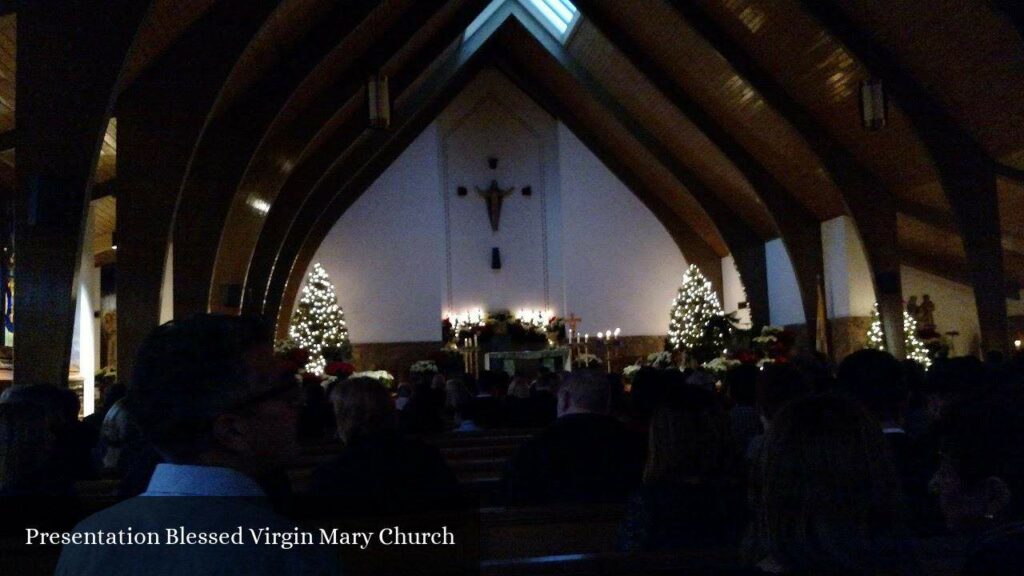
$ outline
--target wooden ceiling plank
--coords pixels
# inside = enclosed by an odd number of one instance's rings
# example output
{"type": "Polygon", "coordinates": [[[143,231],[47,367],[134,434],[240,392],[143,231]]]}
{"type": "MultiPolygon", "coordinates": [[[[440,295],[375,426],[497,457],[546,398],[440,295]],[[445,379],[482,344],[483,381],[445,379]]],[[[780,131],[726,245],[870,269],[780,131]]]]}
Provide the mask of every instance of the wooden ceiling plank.
{"type": "Polygon", "coordinates": [[[900,65],[896,55],[890,53],[872,39],[867,31],[861,30],[838,8],[823,0],[800,0],[804,10],[817,19],[830,34],[841,42],[874,76],[883,80],[887,93],[896,100],[915,128],[928,151],[940,176],[945,194],[954,214],[967,257],[978,313],[983,349],[1005,351],[1009,349],[1007,307],[1004,295],[1005,279],[996,177],[993,161],[981,145],[957,123],[947,111],[900,65]]]}

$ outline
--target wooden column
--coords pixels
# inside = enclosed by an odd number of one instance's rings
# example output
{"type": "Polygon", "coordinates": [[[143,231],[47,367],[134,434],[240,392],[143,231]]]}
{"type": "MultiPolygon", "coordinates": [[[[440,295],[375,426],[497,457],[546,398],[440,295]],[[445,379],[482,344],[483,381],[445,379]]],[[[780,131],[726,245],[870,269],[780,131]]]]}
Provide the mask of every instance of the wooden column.
{"type": "Polygon", "coordinates": [[[20,4],[17,19],[16,147],[17,155],[16,234],[17,261],[16,360],[15,380],[17,384],[40,383],[67,385],[76,298],[76,284],[89,191],[122,66],[150,2],[141,0],[37,0],[20,4]]]}
{"type": "MultiPolygon", "coordinates": [[[[118,223],[118,347],[119,379],[130,381],[135,355],[145,336],[159,324],[161,296],[166,255],[184,178],[209,115],[236,61],[276,5],[270,1],[235,0],[222,3],[203,16],[122,95],[118,103],[118,223]]],[[[176,284],[189,281],[187,268],[180,270],[175,266],[176,284]]]]}

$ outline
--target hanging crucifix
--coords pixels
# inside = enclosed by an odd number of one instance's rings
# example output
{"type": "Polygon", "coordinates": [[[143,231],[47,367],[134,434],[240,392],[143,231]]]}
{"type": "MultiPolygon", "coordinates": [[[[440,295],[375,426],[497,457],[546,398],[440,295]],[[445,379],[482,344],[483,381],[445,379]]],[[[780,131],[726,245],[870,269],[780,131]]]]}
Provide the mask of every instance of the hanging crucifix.
{"type": "MultiPolygon", "coordinates": [[[[498,184],[496,179],[492,179],[490,185],[485,190],[475,186],[476,191],[485,201],[492,232],[499,231],[501,211],[504,199],[514,192],[515,187],[501,188],[498,184]]],[[[497,158],[488,158],[488,164],[491,169],[497,169],[497,158]]],[[[458,196],[465,196],[469,193],[465,187],[460,186],[458,189],[458,196]]],[[[522,189],[523,196],[530,196],[532,192],[531,186],[527,186],[522,189]]]]}

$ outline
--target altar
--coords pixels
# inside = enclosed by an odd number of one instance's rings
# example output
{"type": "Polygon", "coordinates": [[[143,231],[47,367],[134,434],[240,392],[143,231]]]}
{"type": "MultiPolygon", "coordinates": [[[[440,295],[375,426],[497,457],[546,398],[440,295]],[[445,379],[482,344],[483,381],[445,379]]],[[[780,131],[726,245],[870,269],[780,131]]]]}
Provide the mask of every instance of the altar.
{"type": "Polygon", "coordinates": [[[491,352],[484,354],[485,369],[505,372],[511,376],[521,373],[529,375],[535,374],[542,367],[554,372],[560,372],[564,370],[571,370],[570,351],[567,347],[533,351],[513,351],[491,352]]]}

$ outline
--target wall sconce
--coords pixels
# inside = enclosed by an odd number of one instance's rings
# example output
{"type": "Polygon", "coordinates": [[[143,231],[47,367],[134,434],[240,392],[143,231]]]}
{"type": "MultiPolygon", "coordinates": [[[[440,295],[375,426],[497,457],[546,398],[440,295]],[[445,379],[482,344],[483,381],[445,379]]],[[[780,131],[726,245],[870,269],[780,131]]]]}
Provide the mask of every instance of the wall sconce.
{"type": "Polygon", "coordinates": [[[118,248],[118,235],[116,231],[116,230],[111,233],[111,250],[116,251],[118,248]]]}
{"type": "Polygon", "coordinates": [[[880,130],[887,125],[887,100],[882,79],[870,79],[861,82],[860,89],[860,103],[863,127],[867,130],[872,131],[880,130]]]}
{"type": "Polygon", "coordinates": [[[371,75],[368,81],[367,87],[369,123],[371,128],[382,129],[389,129],[391,121],[391,103],[389,91],[389,84],[388,77],[383,75],[371,75]]]}

